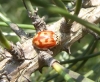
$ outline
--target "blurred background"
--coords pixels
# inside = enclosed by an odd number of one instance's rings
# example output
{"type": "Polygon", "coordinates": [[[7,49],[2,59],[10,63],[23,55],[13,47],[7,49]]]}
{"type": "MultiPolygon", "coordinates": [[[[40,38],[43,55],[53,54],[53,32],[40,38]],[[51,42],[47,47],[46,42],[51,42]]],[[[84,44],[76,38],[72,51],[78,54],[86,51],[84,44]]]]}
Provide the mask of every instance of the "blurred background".
{"type": "MultiPolygon", "coordinates": [[[[89,34],[86,35],[86,36],[81,39],[81,40],[74,43],[71,48],[71,55],[69,55],[64,51],[63,51],[56,56],[55,58],[59,60],[60,61],[64,61],[77,58],[81,56],[82,57],[84,57],[85,54],[87,56],[93,54],[100,51],[100,46],[99,41],[95,40],[93,36],[89,34]],[[87,49],[89,45],[90,47],[91,48],[87,49]],[[85,52],[86,50],[86,54],[85,52]]],[[[0,0],[0,12],[2,13],[14,23],[19,24],[23,24],[32,25],[32,21],[31,20],[28,16],[28,14],[21,0],[0,0]]],[[[65,67],[77,72],[83,75],[87,74],[87,76],[90,72],[89,78],[95,80],[97,80],[99,78],[100,74],[100,69],[99,71],[100,65],[100,56],[95,56],[97,57],[90,58],[87,60],[78,61],[76,64],[75,62],[67,63],[63,64],[65,67]]],[[[52,68],[44,67],[41,75],[38,71],[32,74],[32,81],[35,82],[65,82],[63,78],[56,73],[52,68]]],[[[38,13],[40,17],[45,17],[45,22],[48,24],[54,23],[55,22],[61,18],[61,15],[57,14],[49,13],[42,7],[38,6],[34,4],[33,3],[33,8],[34,8],[38,7],[39,9],[38,13]]],[[[0,30],[1,29],[3,33],[9,41],[11,41],[15,43],[20,40],[18,36],[16,36],[16,34],[7,26],[3,26],[5,25],[0,24],[0,30]]],[[[69,10],[70,11],[72,11],[75,5],[75,3],[74,2],[70,2],[70,0],[62,0],[66,6],[69,10]]],[[[26,33],[35,33],[35,29],[23,28],[26,33]]],[[[51,1],[49,0],[47,0],[47,3],[51,3],[51,1]]],[[[0,20],[0,23],[2,23],[4,21],[0,20]]]]}

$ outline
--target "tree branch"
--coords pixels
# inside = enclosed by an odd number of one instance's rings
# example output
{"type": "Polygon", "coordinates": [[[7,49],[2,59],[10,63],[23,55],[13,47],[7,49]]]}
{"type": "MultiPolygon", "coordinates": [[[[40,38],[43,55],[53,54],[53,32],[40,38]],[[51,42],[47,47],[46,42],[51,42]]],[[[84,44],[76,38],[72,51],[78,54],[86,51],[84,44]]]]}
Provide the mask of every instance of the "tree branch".
{"type": "MultiPolygon", "coordinates": [[[[45,57],[43,57],[44,53],[42,56],[42,57],[38,54],[40,54],[40,52],[46,53],[48,51],[42,51],[38,49],[35,48],[32,44],[32,38],[28,38],[30,39],[26,39],[23,43],[18,42],[16,45],[16,47],[21,49],[23,55],[23,59],[22,61],[18,61],[14,60],[14,57],[13,59],[12,54],[5,50],[4,53],[0,54],[0,55],[4,55],[5,57],[0,63],[0,82],[2,81],[3,82],[5,81],[10,82],[16,82],[14,81],[21,82],[27,82],[31,81],[30,78],[31,73],[36,71],[37,70],[41,69],[43,67],[48,64],[49,67],[52,63],[48,62],[50,61],[45,59],[47,59],[46,55],[45,57]],[[41,58],[45,60],[43,62],[39,62],[42,60],[38,57],[41,57],[41,58]],[[44,63],[45,62],[47,63],[44,63]]],[[[86,36],[87,30],[87,29],[80,24],[75,22],[72,25],[70,30],[67,30],[67,26],[66,22],[64,18],[63,18],[58,21],[50,25],[46,25],[46,30],[50,30],[56,33],[58,37],[58,40],[59,44],[55,47],[49,50],[54,53],[49,55],[51,56],[51,59],[55,56],[62,50],[70,49],[70,46],[75,42],[78,40],[80,40],[85,34],[86,36]]],[[[86,19],[86,20],[91,22],[92,23],[98,23],[99,21],[100,16],[99,11],[100,13],[100,7],[98,6],[99,7],[95,7],[87,11],[87,10],[88,9],[84,10],[88,12],[85,14],[81,11],[85,9],[83,9],[80,11],[80,15],[82,15],[79,17],[86,19]],[[97,8],[98,12],[94,12],[92,11],[96,11],[97,8]],[[96,14],[98,13],[98,17],[96,17],[96,14]],[[89,14],[90,12],[94,14],[89,14]],[[94,17],[96,19],[93,19],[94,17]],[[92,21],[89,20],[91,20],[92,18],[92,21]]],[[[70,70],[67,70],[66,68],[66,70],[69,74],[73,78],[78,80],[78,82],[83,81],[88,82],[88,79],[83,77],[82,75],[82,77],[78,74],[70,70]],[[81,81],[80,79],[81,77],[81,81]],[[76,75],[73,75],[74,74],[76,75]]],[[[39,23],[39,29],[43,29],[39,23]]],[[[35,18],[34,21],[36,21],[35,18]]],[[[37,27],[36,25],[35,27],[37,27]]]]}

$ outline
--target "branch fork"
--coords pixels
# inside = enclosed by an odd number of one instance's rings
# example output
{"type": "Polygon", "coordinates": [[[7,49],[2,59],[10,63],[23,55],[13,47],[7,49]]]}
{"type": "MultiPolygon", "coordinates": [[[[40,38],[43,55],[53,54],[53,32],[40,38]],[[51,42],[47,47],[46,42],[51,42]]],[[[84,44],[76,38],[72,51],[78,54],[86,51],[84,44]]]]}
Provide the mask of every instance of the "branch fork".
{"type": "MultiPolygon", "coordinates": [[[[0,71],[2,75],[0,77],[0,82],[5,82],[3,81],[12,82],[29,82],[30,80],[30,75],[37,70],[38,70],[47,65],[52,67],[55,62],[60,63],[55,59],[52,57],[56,56],[61,50],[65,50],[63,49],[64,45],[66,49],[69,49],[72,44],[83,37],[87,32],[87,30],[81,25],[75,22],[72,24],[70,29],[69,29],[65,31],[64,27],[65,28],[67,29],[65,19],[63,18],[51,25],[46,25],[46,24],[38,15],[37,17],[37,13],[35,10],[35,15],[31,16],[28,16],[33,20],[32,22],[34,23],[32,23],[35,27],[37,32],[45,30],[49,30],[55,32],[57,35],[60,42],[60,44],[53,48],[49,50],[45,51],[37,49],[32,45],[32,38],[30,38],[26,35],[24,31],[23,31],[17,27],[18,30],[14,29],[17,25],[10,23],[11,24],[10,27],[13,27],[13,30],[18,36],[28,38],[26,39],[22,39],[22,43],[19,42],[19,44],[13,45],[12,46],[12,51],[5,51],[5,53],[0,53],[0,55],[6,55],[4,60],[0,62],[0,71]],[[7,77],[6,78],[5,72],[7,73],[7,77]],[[13,61],[8,62],[9,60],[13,60],[13,61]],[[22,61],[18,61],[21,59],[22,59],[22,61]],[[18,60],[14,60],[14,59],[18,58],[16,59],[18,60]],[[7,56],[9,55],[10,57],[7,56]],[[42,61],[44,62],[41,62],[42,61]],[[9,70],[10,69],[12,70],[9,70]]],[[[75,76],[72,76],[73,75],[73,73],[72,71],[70,75],[76,79],[76,76],[77,76],[78,79],[79,75],[80,74],[76,74],[75,76]]],[[[28,11],[30,15],[31,13],[31,11],[28,11]]],[[[92,23],[94,22],[93,20],[92,23]]],[[[69,73],[69,70],[68,71],[69,73]]]]}

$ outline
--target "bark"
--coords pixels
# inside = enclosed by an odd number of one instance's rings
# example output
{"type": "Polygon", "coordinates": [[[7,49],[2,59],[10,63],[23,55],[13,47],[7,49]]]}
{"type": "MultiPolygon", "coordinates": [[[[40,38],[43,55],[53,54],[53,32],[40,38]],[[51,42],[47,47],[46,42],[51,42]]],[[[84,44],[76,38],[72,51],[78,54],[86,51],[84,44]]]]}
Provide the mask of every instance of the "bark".
{"type": "MultiPolygon", "coordinates": [[[[70,48],[73,43],[81,39],[85,35],[89,32],[91,32],[87,28],[76,22],[73,22],[72,25],[67,25],[65,19],[63,18],[58,21],[50,25],[46,25],[46,30],[50,30],[55,32],[57,34],[58,38],[58,40],[59,44],[55,47],[49,50],[45,51],[37,49],[32,45],[32,38],[27,37],[22,31],[21,31],[25,36],[28,39],[24,39],[24,41],[20,42],[22,43],[18,42],[15,44],[16,48],[21,52],[23,56],[22,55],[21,59],[16,60],[17,57],[14,58],[11,52],[5,49],[0,48],[0,82],[30,82],[30,75],[37,70],[42,70],[40,69],[46,65],[48,65],[50,66],[52,61],[54,61],[52,62],[57,61],[52,58],[57,55],[60,51],[65,50],[69,52],[70,52],[70,48]],[[52,56],[44,55],[44,57],[43,58],[43,54],[47,54],[51,55],[52,56]],[[46,62],[50,60],[51,58],[51,61],[50,62],[46,62]],[[44,60],[49,59],[46,61],[44,61],[44,60]],[[71,28],[71,29],[68,28],[72,27],[71,28]]],[[[96,23],[96,24],[100,22],[100,7],[99,5],[95,5],[95,6],[88,8],[82,8],[80,12],[79,17],[88,21],[92,23],[96,23]]],[[[69,75],[76,79],[78,78],[75,78],[79,76],[80,75],[74,72],[75,76],[74,77],[72,72],[71,74],[69,75]]],[[[93,32],[95,36],[97,34],[93,32]]],[[[100,0],[96,0],[98,1],[100,0]]],[[[44,24],[43,26],[45,26],[44,24]]],[[[38,29],[39,31],[39,28],[38,29]]]]}

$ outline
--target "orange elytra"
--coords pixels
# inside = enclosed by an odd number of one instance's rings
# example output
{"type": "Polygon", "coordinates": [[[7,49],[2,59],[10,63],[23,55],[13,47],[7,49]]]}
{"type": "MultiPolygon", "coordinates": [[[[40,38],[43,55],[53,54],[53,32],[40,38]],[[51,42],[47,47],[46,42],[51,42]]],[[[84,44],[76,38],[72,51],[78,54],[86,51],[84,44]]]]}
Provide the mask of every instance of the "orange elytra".
{"type": "Polygon", "coordinates": [[[45,50],[55,47],[57,44],[57,39],[55,33],[52,31],[45,31],[47,30],[39,32],[33,37],[32,44],[33,42],[33,44],[36,48],[45,50]]]}

